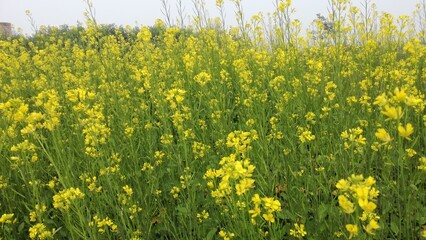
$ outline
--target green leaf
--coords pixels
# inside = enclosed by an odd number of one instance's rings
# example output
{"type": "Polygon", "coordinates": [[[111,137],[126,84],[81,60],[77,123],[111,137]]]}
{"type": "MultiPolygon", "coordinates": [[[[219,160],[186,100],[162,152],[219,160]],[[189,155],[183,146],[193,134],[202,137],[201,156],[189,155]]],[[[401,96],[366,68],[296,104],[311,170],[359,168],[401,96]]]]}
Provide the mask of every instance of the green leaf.
{"type": "Polygon", "coordinates": [[[417,185],[416,187],[414,184],[410,184],[409,187],[415,191],[418,191],[417,185]]]}
{"type": "Polygon", "coordinates": [[[328,215],[328,205],[324,204],[321,204],[318,208],[317,215],[318,213],[318,220],[321,221],[328,215]]]}
{"type": "Polygon", "coordinates": [[[215,228],[211,230],[210,230],[205,239],[208,240],[212,240],[214,237],[217,231],[217,229],[215,228]]]}
{"type": "Polygon", "coordinates": [[[393,233],[394,232],[396,234],[400,233],[399,232],[399,229],[397,224],[395,222],[391,222],[390,226],[393,233]]]}
{"type": "Polygon", "coordinates": [[[290,211],[288,210],[284,210],[280,212],[277,215],[278,217],[282,219],[286,219],[294,221],[296,220],[296,216],[290,211]]]}
{"type": "Polygon", "coordinates": [[[187,215],[189,214],[189,210],[185,207],[181,205],[180,205],[176,207],[176,209],[178,213],[178,215],[187,215]]]}
{"type": "Polygon", "coordinates": [[[25,224],[26,223],[22,222],[21,223],[18,227],[18,233],[22,233],[23,230],[25,226],[25,224]]]}

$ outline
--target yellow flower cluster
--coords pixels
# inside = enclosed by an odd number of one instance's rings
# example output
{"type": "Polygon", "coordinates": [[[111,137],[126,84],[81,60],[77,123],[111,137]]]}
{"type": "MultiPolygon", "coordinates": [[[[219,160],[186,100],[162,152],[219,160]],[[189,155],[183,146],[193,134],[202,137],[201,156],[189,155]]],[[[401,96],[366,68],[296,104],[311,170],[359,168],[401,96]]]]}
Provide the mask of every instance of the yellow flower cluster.
{"type": "Polygon", "coordinates": [[[280,0],[282,1],[279,1],[277,8],[279,12],[283,12],[285,11],[287,7],[291,5],[291,0],[285,0],[287,1],[280,0]]]}
{"type": "Polygon", "coordinates": [[[208,150],[210,149],[210,146],[196,141],[194,141],[192,147],[192,151],[194,155],[194,158],[197,159],[203,158],[208,150]]]}
{"type": "Polygon", "coordinates": [[[249,213],[251,216],[251,222],[256,225],[256,219],[258,216],[262,216],[262,217],[266,222],[270,223],[274,223],[275,221],[274,213],[276,212],[280,212],[281,210],[281,203],[277,200],[271,197],[265,197],[261,198],[258,194],[254,194],[251,200],[254,206],[253,209],[249,209],[249,213]]]}
{"type": "Polygon", "coordinates": [[[152,37],[152,34],[148,27],[144,27],[138,32],[137,37],[137,39],[142,41],[142,42],[146,44],[149,43],[152,37]]]}
{"type": "Polygon", "coordinates": [[[171,144],[173,141],[173,135],[171,134],[163,134],[160,138],[160,142],[165,145],[171,144]]]}
{"type": "MultiPolygon", "coordinates": [[[[373,177],[364,178],[362,175],[356,175],[352,174],[348,179],[343,179],[339,180],[336,186],[340,193],[338,197],[339,205],[345,214],[352,214],[359,211],[362,211],[362,215],[358,216],[366,233],[370,235],[374,235],[376,230],[380,228],[377,220],[381,218],[374,212],[377,206],[375,203],[380,192],[372,186],[377,182],[373,177]]],[[[346,229],[350,234],[349,238],[355,237],[359,235],[359,231],[357,222],[352,224],[347,224],[346,229]]]]}
{"type": "Polygon", "coordinates": [[[269,141],[273,139],[275,139],[279,140],[283,138],[284,137],[282,131],[278,130],[277,124],[279,121],[278,117],[277,117],[274,116],[269,119],[269,122],[271,126],[271,131],[268,135],[267,137],[269,141]]]}
{"type": "MultiPolygon", "coordinates": [[[[247,191],[252,188],[254,188],[254,179],[252,179],[252,174],[256,166],[251,165],[249,159],[243,159],[234,154],[229,155],[231,156],[223,157],[220,162],[221,168],[216,170],[208,169],[203,178],[214,180],[215,179],[219,179],[219,182],[215,189],[211,193],[218,203],[223,198],[232,193],[232,186],[234,182],[238,182],[235,185],[236,195],[243,195],[247,191]]],[[[209,181],[207,185],[211,188],[215,187],[214,181],[209,181]]]]}
{"type": "Polygon", "coordinates": [[[53,233],[55,232],[55,229],[53,229],[49,231],[46,226],[42,223],[39,223],[29,228],[29,235],[30,239],[35,239],[39,240],[50,239],[53,237],[53,233]]]}
{"type": "Polygon", "coordinates": [[[205,179],[212,179],[207,183],[210,188],[215,188],[214,179],[219,179],[219,183],[217,185],[215,190],[212,190],[211,194],[216,200],[216,202],[220,202],[223,198],[232,193],[232,188],[234,184],[236,195],[242,195],[254,187],[254,180],[252,176],[255,166],[250,164],[250,159],[246,157],[246,152],[252,149],[250,145],[252,141],[257,140],[257,132],[253,130],[252,132],[235,131],[229,134],[228,135],[226,144],[228,148],[233,148],[235,152],[226,157],[223,157],[219,163],[222,167],[216,170],[210,169],[207,170],[204,176],[205,179]]]}
{"type": "Polygon", "coordinates": [[[100,105],[96,105],[92,108],[90,108],[85,111],[86,118],[82,119],[81,123],[84,127],[82,132],[85,136],[84,142],[86,147],[84,152],[88,155],[92,157],[98,157],[100,153],[98,148],[101,145],[105,144],[109,135],[110,135],[110,130],[104,122],[105,118],[103,114],[103,107],[100,105]]]}
{"type": "Polygon", "coordinates": [[[216,1],[216,6],[220,7],[221,6],[224,4],[224,0],[216,0],[215,3],[216,1]]]}
{"type": "Polygon", "coordinates": [[[57,186],[59,185],[59,183],[57,177],[53,177],[46,185],[48,188],[53,189],[57,186]]]}
{"type": "Polygon", "coordinates": [[[3,115],[5,120],[12,122],[24,122],[25,120],[26,115],[28,114],[29,108],[28,104],[25,104],[23,100],[19,98],[11,98],[13,99],[9,99],[6,103],[0,103],[0,110],[3,115]]]}
{"type": "Polygon", "coordinates": [[[207,219],[209,218],[209,213],[205,210],[204,209],[201,213],[197,213],[196,216],[198,220],[199,223],[201,223],[207,219]]]}
{"type": "Polygon", "coordinates": [[[282,84],[283,86],[286,80],[284,77],[285,76],[278,76],[276,77],[270,81],[269,82],[269,87],[273,89],[273,90],[277,92],[281,90],[282,88],[282,84]]]}
{"type": "Polygon", "coordinates": [[[15,222],[16,222],[16,218],[15,220],[14,215],[13,213],[9,214],[4,213],[0,218],[0,223],[3,224],[11,224],[15,222]]]}
{"type": "Polygon", "coordinates": [[[72,188],[65,189],[61,191],[53,196],[53,206],[54,208],[59,209],[65,211],[69,210],[70,206],[71,206],[72,202],[78,199],[83,199],[85,195],[85,194],[81,192],[79,188],[75,188],[71,187],[72,188]]]}
{"type": "Polygon", "coordinates": [[[253,130],[249,132],[239,131],[234,131],[228,134],[226,143],[227,147],[232,148],[234,148],[236,154],[242,154],[244,157],[246,152],[252,149],[250,145],[252,142],[258,139],[258,135],[256,131],[257,130],[253,130]]]}
{"type": "Polygon", "coordinates": [[[180,189],[179,187],[173,186],[171,190],[170,189],[170,194],[172,195],[174,199],[177,199],[179,197],[180,189]]]}
{"type": "Polygon", "coordinates": [[[419,171],[420,170],[426,171],[426,157],[422,157],[419,159],[420,165],[418,167],[419,171]]]}
{"type": "Polygon", "coordinates": [[[91,177],[86,174],[84,174],[79,177],[82,181],[86,182],[87,185],[88,183],[87,188],[90,190],[88,191],[94,192],[92,191],[98,192],[98,193],[102,191],[102,186],[98,186],[97,183],[98,178],[95,176],[93,176],[91,177]]]}
{"type": "Polygon", "coordinates": [[[309,129],[309,127],[304,128],[299,126],[297,128],[298,136],[299,134],[298,138],[301,143],[304,143],[309,142],[315,140],[315,136],[309,129]]]}
{"type": "Polygon", "coordinates": [[[122,187],[123,192],[118,194],[118,200],[122,205],[126,205],[130,203],[132,195],[133,195],[133,189],[127,185],[126,185],[122,187]]]}
{"type": "Polygon", "coordinates": [[[219,236],[224,240],[229,240],[235,236],[235,234],[231,232],[227,232],[227,231],[222,230],[219,232],[219,236]]]}
{"type": "MultiPolygon", "coordinates": [[[[57,126],[58,126],[60,122],[59,118],[61,115],[60,108],[61,110],[60,99],[59,94],[54,90],[49,90],[39,93],[34,99],[36,107],[42,107],[43,113],[44,122],[41,126],[51,131],[57,126]]],[[[33,129],[33,127],[37,127],[37,123],[41,117],[38,112],[33,112],[28,118],[28,124],[27,128],[33,129]]],[[[20,131],[22,132],[24,130],[24,129],[20,131]]]]}
{"type": "Polygon", "coordinates": [[[136,204],[134,204],[128,208],[128,210],[130,214],[129,218],[132,220],[135,219],[137,213],[141,212],[142,210],[142,208],[136,204]]]}
{"type": "Polygon", "coordinates": [[[326,97],[324,97],[324,101],[329,102],[333,101],[335,99],[336,95],[335,90],[337,89],[337,85],[334,82],[330,81],[326,83],[325,90],[326,97]]]}
{"type": "Polygon", "coordinates": [[[0,175],[0,189],[3,189],[7,187],[8,185],[7,181],[6,180],[3,176],[0,175]]]}
{"type": "Polygon", "coordinates": [[[142,171],[146,171],[150,170],[149,171],[154,169],[154,166],[147,162],[145,162],[142,167],[141,170],[142,171]]]}
{"type": "Polygon", "coordinates": [[[307,235],[307,231],[306,233],[304,224],[300,224],[296,223],[294,225],[294,229],[290,229],[290,235],[295,237],[296,238],[300,239],[307,235]]]}
{"type": "Polygon", "coordinates": [[[22,135],[26,135],[35,132],[36,128],[42,128],[44,124],[40,123],[43,119],[43,114],[39,112],[33,112],[28,114],[28,105],[24,104],[20,99],[12,99],[5,103],[0,103],[0,110],[5,116],[5,120],[11,121],[11,125],[9,127],[7,132],[9,137],[13,138],[17,137],[18,123],[21,122],[26,122],[27,126],[21,129],[20,132],[22,135]]]}
{"type": "Polygon", "coordinates": [[[113,232],[117,232],[117,230],[118,226],[115,224],[113,222],[109,217],[104,217],[106,218],[102,219],[98,216],[96,214],[93,218],[93,219],[89,224],[90,227],[96,227],[98,232],[102,234],[108,231],[113,232]]]}
{"type": "Polygon", "coordinates": [[[172,109],[177,109],[180,104],[182,103],[185,98],[185,95],[186,91],[182,89],[175,88],[170,90],[169,90],[166,92],[165,93],[166,100],[169,102],[171,110],[172,109]]]}
{"type": "Polygon", "coordinates": [[[99,174],[101,176],[111,174],[115,174],[119,173],[120,169],[120,165],[121,159],[119,154],[117,153],[113,153],[109,159],[108,162],[108,166],[104,167],[105,168],[100,169],[99,174]]]}
{"type": "Polygon", "coordinates": [[[35,210],[30,212],[29,216],[30,220],[30,222],[35,222],[39,219],[40,219],[43,213],[46,212],[47,208],[46,205],[35,204],[35,210]]]}
{"type": "Polygon", "coordinates": [[[35,163],[38,159],[37,149],[33,141],[33,135],[42,136],[47,132],[42,130],[53,131],[59,124],[60,111],[59,94],[54,90],[47,90],[39,93],[35,96],[27,101],[25,101],[21,98],[11,98],[5,102],[0,102],[0,112],[3,116],[3,120],[8,125],[6,133],[9,138],[14,139],[18,139],[22,142],[14,144],[10,149],[14,153],[11,157],[13,169],[23,164],[28,160],[35,163]]]}
{"type": "Polygon", "coordinates": [[[110,133],[110,129],[105,123],[105,117],[103,113],[104,109],[102,104],[96,102],[99,97],[92,91],[80,88],[72,89],[66,92],[66,97],[73,105],[72,109],[78,114],[79,121],[83,128],[82,131],[85,137],[84,141],[85,145],[85,152],[88,156],[95,157],[99,157],[99,149],[98,149],[101,145],[105,144],[110,133]]]}
{"type": "Polygon", "coordinates": [[[393,94],[385,95],[387,94],[383,93],[376,97],[373,104],[379,106],[383,115],[387,117],[387,120],[400,120],[404,113],[402,106],[409,107],[413,108],[415,111],[420,112],[423,110],[426,104],[423,98],[425,97],[417,92],[417,94],[413,93],[409,93],[408,88],[402,88],[396,87],[393,92],[393,94]]]}
{"type": "Polygon", "coordinates": [[[189,186],[190,182],[191,177],[192,179],[192,173],[191,175],[190,169],[189,167],[185,167],[184,170],[184,174],[179,177],[179,180],[181,184],[181,188],[184,189],[185,189],[189,186]]]}
{"type": "MultiPolygon", "coordinates": [[[[401,121],[404,111],[409,113],[409,108],[413,108],[415,112],[422,112],[425,106],[425,102],[423,99],[423,95],[418,93],[417,90],[413,90],[414,94],[410,94],[406,87],[401,88],[396,87],[393,92],[393,93],[388,95],[383,93],[376,97],[373,104],[378,106],[381,110],[382,115],[386,116],[386,121],[393,120],[397,122],[396,127],[397,132],[400,137],[409,141],[412,141],[411,137],[415,130],[412,124],[408,122],[404,125],[401,121]]],[[[390,133],[394,132],[393,128],[387,130],[387,129],[382,127],[377,129],[375,135],[381,142],[374,142],[371,147],[374,151],[378,151],[382,147],[385,149],[389,150],[393,148],[392,144],[390,144],[394,139],[390,133]]]]}
{"type": "Polygon", "coordinates": [[[344,149],[352,149],[354,153],[363,153],[364,149],[363,148],[366,143],[366,138],[361,134],[363,134],[363,130],[359,127],[355,128],[354,128],[341,132],[341,137],[344,141],[344,149]]]}
{"type": "Polygon", "coordinates": [[[204,86],[209,82],[211,81],[211,77],[210,74],[209,74],[205,72],[202,72],[200,73],[194,77],[194,81],[198,83],[199,85],[203,87],[204,86]]]}

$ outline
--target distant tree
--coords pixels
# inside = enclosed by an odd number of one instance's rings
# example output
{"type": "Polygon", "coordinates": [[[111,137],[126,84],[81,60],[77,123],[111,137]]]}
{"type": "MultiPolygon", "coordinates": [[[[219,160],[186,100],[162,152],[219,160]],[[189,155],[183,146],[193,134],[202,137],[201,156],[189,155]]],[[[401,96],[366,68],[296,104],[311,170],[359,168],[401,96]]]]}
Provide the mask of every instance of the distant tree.
{"type": "Polygon", "coordinates": [[[328,21],[325,17],[318,13],[316,16],[317,16],[317,21],[321,22],[322,24],[323,30],[324,30],[326,34],[333,34],[335,31],[334,27],[334,23],[329,20],[328,21]]]}

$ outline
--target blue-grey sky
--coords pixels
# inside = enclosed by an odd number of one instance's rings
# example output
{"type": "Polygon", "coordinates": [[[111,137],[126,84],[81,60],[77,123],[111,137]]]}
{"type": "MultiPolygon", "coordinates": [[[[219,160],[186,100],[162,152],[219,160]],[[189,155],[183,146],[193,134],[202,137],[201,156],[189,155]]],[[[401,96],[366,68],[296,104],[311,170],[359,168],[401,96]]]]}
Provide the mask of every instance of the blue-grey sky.
{"type": "MultiPolygon", "coordinates": [[[[76,25],[78,21],[84,23],[85,19],[83,13],[87,7],[84,0],[0,0],[0,22],[10,22],[15,26],[15,30],[21,28],[25,34],[29,34],[33,33],[31,25],[25,11],[29,9],[36,24],[36,25],[57,26],[65,24],[72,25],[76,25]]],[[[118,25],[153,25],[156,18],[163,18],[161,0],[92,0],[96,13],[96,18],[99,23],[114,23],[118,25]]],[[[327,15],[328,0],[293,0],[293,5],[296,10],[292,17],[301,20],[305,28],[310,22],[315,19],[317,13],[327,15]]],[[[397,16],[402,14],[411,15],[415,8],[415,5],[421,0],[372,0],[376,4],[379,12],[385,11],[397,16]]],[[[275,0],[242,0],[243,8],[247,18],[252,15],[258,12],[272,12],[274,9],[274,4],[275,0]]],[[[235,24],[234,12],[235,8],[229,0],[225,0],[225,6],[228,24],[235,24]]],[[[215,5],[215,0],[205,0],[206,5],[210,17],[220,16],[215,5]]],[[[185,13],[189,16],[193,16],[193,7],[192,0],[181,0],[185,8],[185,13]]],[[[178,0],[168,0],[171,7],[171,11],[175,18],[177,15],[176,4],[178,0]]],[[[365,0],[353,0],[354,4],[358,6],[365,0]]]]}

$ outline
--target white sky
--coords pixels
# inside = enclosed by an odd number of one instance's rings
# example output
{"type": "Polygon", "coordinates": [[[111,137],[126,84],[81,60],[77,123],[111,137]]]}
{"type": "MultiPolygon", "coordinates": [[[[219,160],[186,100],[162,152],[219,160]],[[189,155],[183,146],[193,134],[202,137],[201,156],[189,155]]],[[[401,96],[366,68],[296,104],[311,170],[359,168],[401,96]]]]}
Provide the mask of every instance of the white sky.
{"type": "MultiPolygon", "coordinates": [[[[83,13],[87,7],[83,0],[0,0],[0,22],[10,22],[14,25],[15,29],[21,28],[25,34],[30,34],[34,32],[24,11],[30,10],[33,18],[38,26],[44,25],[49,26],[57,26],[65,24],[72,25],[76,25],[78,21],[84,23],[85,19],[83,13]]],[[[133,26],[142,25],[153,25],[156,18],[163,18],[161,10],[161,0],[92,0],[96,13],[96,18],[99,23],[114,23],[117,25],[129,25],[133,26]]],[[[328,0],[293,0],[293,6],[296,10],[292,18],[302,20],[303,27],[307,27],[310,22],[315,19],[317,13],[327,15],[328,0]]],[[[422,0],[372,0],[376,4],[379,12],[385,11],[397,16],[402,14],[411,15],[415,8],[415,4],[422,0]]],[[[246,18],[260,11],[265,13],[274,11],[274,4],[275,0],[242,0],[244,10],[246,18]]],[[[225,6],[227,18],[227,24],[231,24],[235,25],[234,8],[230,0],[225,0],[225,6]]],[[[220,16],[215,5],[215,0],[205,0],[206,5],[210,17],[220,16]]],[[[193,7],[192,0],[182,0],[187,15],[193,16],[193,7]]],[[[171,11],[176,18],[177,15],[176,4],[177,0],[167,0],[171,6],[171,11]]],[[[358,6],[365,0],[353,0],[354,4],[358,6]]]]}

